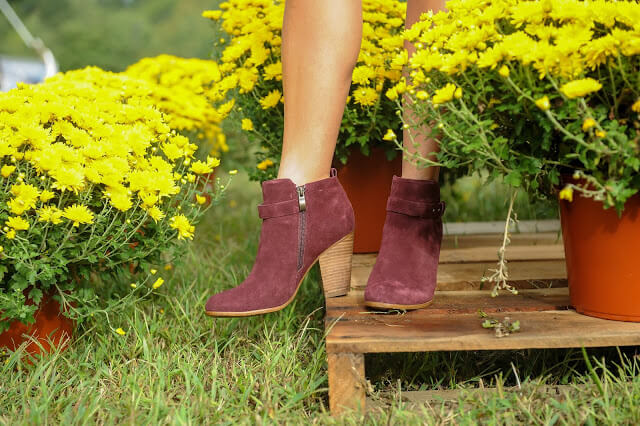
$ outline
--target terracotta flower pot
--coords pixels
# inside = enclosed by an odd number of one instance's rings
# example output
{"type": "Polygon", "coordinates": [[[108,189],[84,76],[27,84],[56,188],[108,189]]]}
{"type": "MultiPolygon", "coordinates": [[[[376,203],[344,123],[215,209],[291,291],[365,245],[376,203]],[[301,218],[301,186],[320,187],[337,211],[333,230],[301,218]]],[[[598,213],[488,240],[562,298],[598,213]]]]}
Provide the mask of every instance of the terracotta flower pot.
{"type": "Polygon", "coordinates": [[[616,320],[640,322],[640,268],[638,264],[638,250],[640,246],[640,195],[636,195],[627,201],[622,217],[618,217],[614,208],[604,210],[602,203],[581,196],[574,192],[574,201],[560,200],[561,220],[568,276],[571,303],[578,312],[591,316],[616,320]]]}
{"type": "MultiPolygon", "coordinates": [[[[65,343],[68,338],[72,335],[75,325],[73,321],[62,314],[59,303],[49,295],[45,295],[42,300],[38,309],[35,314],[35,323],[28,325],[15,320],[10,326],[8,330],[0,334],[0,347],[7,348],[13,351],[28,339],[25,335],[35,338],[42,346],[44,351],[48,352],[52,349],[48,339],[50,338],[54,345],[58,346],[65,343]]],[[[33,341],[27,345],[26,350],[30,355],[36,355],[42,352],[37,343],[33,341]]]]}
{"type": "Polygon", "coordinates": [[[386,207],[387,199],[390,193],[392,177],[394,174],[401,175],[402,165],[402,156],[398,154],[392,162],[387,160],[384,150],[380,148],[372,149],[369,156],[365,156],[357,146],[349,155],[347,164],[334,164],[338,171],[338,178],[345,190],[354,208],[355,218],[354,253],[360,253],[375,252],[379,251],[382,235],[382,231],[386,215],[386,207]]]}

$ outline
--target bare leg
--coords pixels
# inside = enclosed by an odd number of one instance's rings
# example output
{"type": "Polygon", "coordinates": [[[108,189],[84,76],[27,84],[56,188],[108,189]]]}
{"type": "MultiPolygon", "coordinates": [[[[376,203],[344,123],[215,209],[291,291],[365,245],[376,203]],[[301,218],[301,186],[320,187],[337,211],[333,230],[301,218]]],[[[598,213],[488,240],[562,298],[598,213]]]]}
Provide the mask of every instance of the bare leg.
{"type": "Polygon", "coordinates": [[[290,179],[298,185],[328,177],[347,97],[350,87],[352,72],[358,57],[362,35],[362,11],[361,0],[287,0],[285,7],[282,37],[283,89],[285,100],[285,112],[283,150],[278,177],[290,179]]]}
{"type": "MultiPolygon", "coordinates": [[[[427,126],[420,129],[405,129],[403,132],[403,146],[411,153],[419,152],[417,153],[425,158],[438,150],[438,141],[426,136],[430,130],[427,126]],[[416,148],[412,141],[412,136],[414,142],[420,143],[416,148]]],[[[407,0],[407,14],[405,23],[405,27],[408,28],[414,23],[418,21],[421,14],[429,10],[436,12],[445,8],[444,0],[407,0]]],[[[404,159],[402,165],[402,178],[423,179],[438,180],[439,168],[435,167],[418,168],[415,164],[408,160],[404,159]]],[[[409,98],[403,96],[404,118],[405,121],[411,123],[415,121],[409,98]]],[[[416,51],[415,47],[410,43],[405,41],[405,47],[408,51],[409,57],[416,51]]],[[[406,68],[403,73],[408,83],[410,80],[409,73],[406,68]]],[[[434,158],[432,154],[430,158],[434,158]]]]}

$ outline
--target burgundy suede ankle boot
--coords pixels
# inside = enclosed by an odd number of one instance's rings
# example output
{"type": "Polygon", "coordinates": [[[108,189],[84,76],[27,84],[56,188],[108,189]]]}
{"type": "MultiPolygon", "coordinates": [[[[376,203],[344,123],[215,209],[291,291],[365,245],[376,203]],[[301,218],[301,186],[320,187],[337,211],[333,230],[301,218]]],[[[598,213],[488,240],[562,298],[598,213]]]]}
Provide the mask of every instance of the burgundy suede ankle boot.
{"type": "Polygon", "coordinates": [[[380,250],[376,262],[368,280],[365,292],[365,305],[373,308],[386,309],[416,309],[428,306],[432,301],[436,285],[437,269],[443,230],[441,217],[444,212],[445,204],[441,202],[439,185],[436,181],[409,179],[393,176],[391,191],[387,204],[387,211],[380,250]]]}
{"type": "Polygon", "coordinates": [[[276,179],[263,182],[262,187],[264,203],[258,206],[259,215],[263,220],[257,256],[250,274],[239,286],[211,296],[206,304],[206,313],[211,316],[249,316],[277,311],[284,308],[292,301],[308,271],[319,260],[325,297],[343,296],[349,291],[353,247],[354,213],[347,196],[337,178],[337,170],[331,169],[330,177],[298,186],[289,179],[276,179]]]}

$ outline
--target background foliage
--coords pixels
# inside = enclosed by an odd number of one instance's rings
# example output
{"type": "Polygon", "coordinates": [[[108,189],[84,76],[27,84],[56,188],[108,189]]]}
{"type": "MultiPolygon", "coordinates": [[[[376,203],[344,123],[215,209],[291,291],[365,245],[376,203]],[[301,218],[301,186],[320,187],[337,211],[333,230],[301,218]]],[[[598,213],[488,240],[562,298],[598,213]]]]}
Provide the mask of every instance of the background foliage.
{"type": "MultiPolygon", "coordinates": [[[[153,56],[161,53],[174,54],[186,57],[208,57],[217,34],[211,24],[200,16],[202,10],[217,7],[219,0],[54,0],[9,0],[11,4],[34,36],[41,38],[54,53],[62,70],[80,68],[89,65],[95,65],[107,70],[122,71],[129,65],[146,56],[153,56]]],[[[3,16],[0,16],[0,54],[21,55],[33,55],[31,51],[25,46],[3,16]]]]}

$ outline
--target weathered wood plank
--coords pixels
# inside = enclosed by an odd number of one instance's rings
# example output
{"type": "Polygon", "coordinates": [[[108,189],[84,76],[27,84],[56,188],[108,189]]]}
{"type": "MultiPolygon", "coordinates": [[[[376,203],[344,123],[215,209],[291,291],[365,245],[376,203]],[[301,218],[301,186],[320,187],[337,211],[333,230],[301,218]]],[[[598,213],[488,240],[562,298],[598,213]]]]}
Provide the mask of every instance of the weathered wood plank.
{"type": "MultiPolygon", "coordinates": [[[[487,234],[491,233],[496,234],[500,234],[504,231],[505,221],[494,221],[492,222],[454,222],[444,223],[444,234],[449,235],[487,234]]],[[[560,230],[560,220],[541,220],[539,221],[520,221],[510,224],[509,231],[512,233],[529,233],[556,232],[560,230]]]]}
{"type": "MultiPolygon", "coordinates": [[[[506,253],[506,257],[507,261],[524,261],[547,260],[564,260],[564,247],[560,244],[546,245],[524,246],[512,246],[507,248],[506,253]]],[[[494,262],[498,260],[498,246],[490,247],[477,247],[453,249],[445,249],[441,250],[439,263],[462,263],[485,262],[489,261],[494,262]]]]}
{"type": "Polygon", "coordinates": [[[513,320],[519,320],[521,324],[521,331],[504,338],[496,338],[493,330],[481,327],[482,319],[476,314],[435,314],[427,317],[419,310],[395,316],[364,314],[361,318],[335,322],[326,340],[327,353],[349,352],[355,353],[449,351],[464,350],[504,350],[508,349],[590,347],[640,345],[640,324],[605,320],[590,317],[578,314],[574,311],[513,312],[507,315],[513,320]]]}
{"type": "MultiPolygon", "coordinates": [[[[438,272],[438,280],[437,289],[442,290],[471,289],[479,289],[483,287],[481,281],[483,277],[491,275],[490,269],[496,269],[496,262],[492,261],[485,262],[463,263],[444,263],[439,265],[438,272]]],[[[525,283],[524,288],[550,286],[542,281],[564,280],[567,276],[565,260],[538,260],[536,261],[512,261],[508,263],[510,281],[525,283]]],[[[364,255],[354,255],[353,260],[351,283],[351,289],[365,289],[375,258],[368,254],[364,255]]],[[[485,289],[491,284],[484,284],[485,289]]]]}
{"type": "MultiPolygon", "coordinates": [[[[503,236],[500,234],[475,234],[473,235],[446,235],[443,237],[442,246],[443,249],[475,247],[493,247],[497,249],[501,244],[503,236]]],[[[562,238],[560,232],[546,232],[544,233],[533,233],[511,234],[510,238],[511,242],[509,247],[528,245],[543,245],[562,244],[562,238]]]]}
{"type": "Polygon", "coordinates": [[[364,368],[364,356],[360,353],[330,353],[328,357],[329,402],[332,415],[338,415],[346,409],[360,409],[364,410],[365,406],[366,391],[366,387],[364,368]]]}
{"type": "MultiPolygon", "coordinates": [[[[473,247],[449,249],[442,249],[440,255],[439,260],[439,264],[454,263],[493,262],[498,261],[498,246],[482,246],[480,247],[473,247]]],[[[560,244],[543,244],[545,245],[525,246],[512,246],[507,248],[506,253],[506,257],[508,261],[560,260],[564,259],[564,247],[560,244]]],[[[353,265],[360,267],[373,267],[377,257],[377,253],[368,253],[354,255],[353,265]]]]}
{"type": "MultiPolygon", "coordinates": [[[[519,261],[509,262],[508,266],[509,272],[509,279],[512,281],[540,281],[566,278],[566,265],[564,260],[553,260],[551,261],[519,261]]],[[[490,270],[496,268],[496,262],[477,262],[479,263],[459,264],[445,264],[439,265],[438,272],[438,288],[444,290],[444,284],[450,285],[455,284],[481,281],[482,277],[491,275],[490,270]]]]}
{"type": "MultiPolygon", "coordinates": [[[[515,295],[504,292],[493,298],[487,290],[453,291],[437,291],[432,304],[426,308],[411,312],[411,319],[428,318],[434,315],[473,313],[483,312],[488,314],[518,312],[529,312],[551,310],[565,310],[570,308],[568,288],[532,289],[519,290],[519,294],[515,295]]],[[[348,296],[327,299],[327,308],[326,319],[330,322],[336,319],[344,321],[351,320],[379,321],[387,319],[391,321],[402,320],[403,316],[396,313],[380,312],[366,308],[363,304],[363,291],[352,291],[348,296]]]]}

